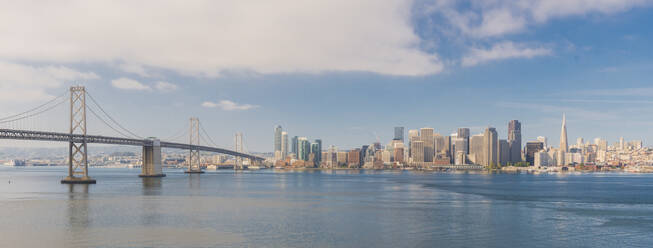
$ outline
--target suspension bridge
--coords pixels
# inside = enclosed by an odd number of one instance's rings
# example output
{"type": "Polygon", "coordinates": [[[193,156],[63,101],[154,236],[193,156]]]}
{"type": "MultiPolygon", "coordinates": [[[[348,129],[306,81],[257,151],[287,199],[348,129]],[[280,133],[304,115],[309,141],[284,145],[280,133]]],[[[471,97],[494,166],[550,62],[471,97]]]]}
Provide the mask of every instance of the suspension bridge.
{"type": "Polygon", "coordinates": [[[138,176],[145,177],[164,177],[161,164],[161,148],[168,148],[189,150],[186,173],[203,173],[200,165],[201,151],[232,155],[236,161],[235,169],[243,169],[243,159],[249,159],[250,164],[259,164],[264,158],[244,152],[242,133],[236,133],[234,149],[220,148],[211,138],[196,117],[190,118],[190,124],[187,130],[188,142],[176,141],[186,135],[184,131],[163,140],[154,137],[144,138],[125,128],[103,109],[101,105],[89,94],[83,86],[72,86],[69,91],[45,103],[24,112],[0,118],[0,139],[11,140],[25,140],[59,142],[68,142],[69,146],[68,163],[68,175],[60,182],[68,184],[93,184],[97,181],[88,175],[88,155],[87,144],[103,144],[133,146],[139,146],[143,148],[142,157],[142,173],[138,176]],[[69,111],[70,115],[68,132],[33,130],[39,128],[19,128],[28,123],[34,125],[34,119],[47,113],[53,111],[68,101],[70,105],[69,111]],[[87,135],[87,110],[101,123],[107,126],[121,137],[106,135],[87,135]],[[91,101],[92,105],[87,105],[87,96],[91,101]],[[202,145],[201,140],[212,145],[202,145]]]}

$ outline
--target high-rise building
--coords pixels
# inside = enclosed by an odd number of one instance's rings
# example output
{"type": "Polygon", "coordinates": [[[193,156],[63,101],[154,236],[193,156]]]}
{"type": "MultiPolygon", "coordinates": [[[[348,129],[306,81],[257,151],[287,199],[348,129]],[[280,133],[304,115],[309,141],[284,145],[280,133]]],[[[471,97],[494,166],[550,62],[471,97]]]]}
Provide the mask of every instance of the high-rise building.
{"type": "Polygon", "coordinates": [[[531,141],[526,143],[526,148],[525,146],[526,152],[525,151],[526,158],[526,162],[531,163],[529,164],[534,165],[535,159],[535,153],[540,151],[544,149],[544,145],[542,142],[538,141],[531,141]]]}
{"type": "Polygon", "coordinates": [[[360,167],[361,163],[361,149],[357,148],[349,151],[348,156],[348,167],[352,168],[356,168],[360,167]]]}
{"type": "Polygon", "coordinates": [[[619,148],[620,150],[624,150],[625,148],[625,143],[623,135],[621,138],[620,136],[619,143],[619,148]]]}
{"type": "Polygon", "coordinates": [[[438,155],[443,154],[445,150],[445,146],[444,137],[438,133],[435,133],[434,136],[434,142],[435,154],[438,155]]]}
{"type": "Polygon", "coordinates": [[[433,162],[434,152],[434,142],[433,138],[434,130],[433,128],[421,128],[420,131],[420,140],[423,141],[423,145],[424,149],[423,154],[424,161],[422,162],[433,162]]]}
{"type": "Polygon", "coordinates": [[[403,144],[404,140],[404,127],[394,127],[394,140],[400,140],[403,144]]]}
{"type": "Polygon", "coordinates": [[[411,158],[412,162],[424,162],[424,142],[420,140],[415,140],[411,142],[411,152],[412,150],[411,158]]]}
{"type": "Polygon", "coordinates": [[[409,130],[408,133],[409,156],[413,157],[412,156],[412,145],[411,145],[413,141],[419,140],[419,131],[417,130],[409,130]]]}
{"type": "Polygon", "coordinates": [[[281,153],[282,157],[281,159],[285,160],[288,155],[288,135],[286,131],[282,132],[281,145],[281,153]]]}
{"type": "Polygon", "coordinates": [[[458,147],[456,151],[464,151],[464,154],[468,154],[469,152],[469,147],[470,129],[468,128],[458,128],[457,133],[457,138],[463,140],[465,146],[461,148],[462,147],[458,147]]]}
{"type": "Polygon", "coordinates": [[[321,144],[317,143],[318,142],[315,142],[311,143],[311,154],[313,154],[313,161],[317,167],[318,165],[319,167],[321,160],[320,161],[321,154],[321,144]]]}
{"type": "Polygon", "coordinates": [[[281,151],[282,144],[282,128],[280,125],[276,125],[274,129],[274,152],[279,151],[281,151]]]}
{"type": "Polygon", "coordinates": [[[298,151],[298,136],[293,136],[293,138],[291,140],[291,153],[295,154],[297,157],[298,151]]]}
{"type": "Polygon", "coordinates": [[[563,113],[562,128],[561,126],[560,145],[560,150],[565,153],[568,152],[568,142],[567,137],[566,118],[564,114],[563,113]]]}
{"type": "Polygon", "coordinates": [[[310,143],[306,137],[299,137],[298,140],[298,152],[297,157],[299,160],[308,161],[311,147],[310,143]]]}
{"type": "Polygon", "coordinates": [[[484,135],[482,134],[476,134],[478,135],[473,135],[470,139],[470,149],[468,158],[475,164],[482,165],[484,165],[483,158],[483,145],[484,135]]]}
{"type": "Polygon", "coordinates": [[[522,161],[521,148],[522,150],[521,123],[517,120],[511,120],[509,123],[508,130],[509,158],[510,162],[514,163],[522,161]]]}
{"type": "Polygon", "coordinates": [[[322,152],[322,140],[320,139],[316,139],[315,142],[316,145],[317,143],[316,152],[315,150],[316,156],[316,164],[318,164],[319,165],[322,161],[321,150],[322,152]]]}
{"type": "Polygon", "coordinates": [[[510,146],[508,141],[503,139],[500,139],[499,142],[499,162],[501,165],[505,165],[512,161],[510,157],[511,153],[510,146]]]}
{"type": "Polygon", "coordinates": [[[499,165],[499,161],[498,152],[499,151],[498,146],[498,135],[496,129],[492,127],[487,127],[484,133],[483,148],[484,152],[483,161],[485,167],[495,166],[499,165]]]}

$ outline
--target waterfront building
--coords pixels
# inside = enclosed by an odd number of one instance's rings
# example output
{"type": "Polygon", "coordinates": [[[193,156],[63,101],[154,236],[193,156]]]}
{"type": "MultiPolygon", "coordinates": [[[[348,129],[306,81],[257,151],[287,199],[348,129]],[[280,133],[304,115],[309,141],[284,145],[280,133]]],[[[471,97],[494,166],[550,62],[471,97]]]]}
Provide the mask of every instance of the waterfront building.
{"type": "Polygon", "coordinates": [[[434,136],[434,142],[435,154],[438,155],[444,154],[445,148],[445,143],[444,138],[441,134],[437,133],[435,133],[434,136]]]}
{"type": "Polygon", "coordinates": [[[338,167],[342,166],[346,166],[348,162],[348,152],[345,151],[341,151],[337,153],[337,163],[338,167]]]}
{"type": "Polygon", "coordinates": [[[311,143],[311,153],[314,154],[313,160],[311,161],[315,162],[316,165],[319,165],[321,161],[320,159],[321,155],[321,144],[316,142],[312,142],[314,143],[311,143]]]}
{"type": "Polygon", "coordinates": [[[299,137],[298,140],[298,159],[301,160],[305,161],[309,161],[309,158],[311,146],[310,143],[306,137],[299,137]]]}
{"type": "Polygon", "coordinates": [[[282,128],[280,125],[276,125],[274,129],[274,151],[281,151],[282,144],[282,128]]]}
{"type": "Polygon", "coordinates": [[[401,146],[395,146],[394,151],[393,158],[394,156],[394,162],[402,164],[404,163],[404,150],[403,143],[401,143],[401,146]]]}
{"type": "Polygon", "coordinates": [[[285,160],[288,155],[288,136],[287,132],[283,131],[281,137],[281,159],[284,160],[285,160]]]}
{"type": "Polygon", "coordinates": [[[563,152],[567,152],[569,147],[568,146],[566,121],[566,118],[564,114],[563,113],[562,125],[561,129],[560,142],[560,150],[563,152]]]}
{"type": "Polygon", "coordinates": [[[291,153],[298,154],[298,136],[293,136],[293,138],[291,140],[291,153]]]}
{"type": "Polygon", "coordinates": [[[322,162],[322,158],[321,154],[322,148],[322,140],[320,139],[315,139],[314,143],[317,144],[316,151],[316,155],[318,156],[314,159],[316,159],[316,163],[319,164],[322,162]]]}
{"type": "Polygon", "coordinates": [[[484,166],[489,167],[495,166],[499,165],[498,148],[498,135],[496,129],[492,127],[487,127],[484,133],[483,148],[484,152],[483,161],[485,163],[484,166]]]}
{"type": "Polygon", "coordinates": [[[434,152],[434,142],[433,138],[434,130],[433,128],[421,128],[420,131],[420,139],[423,143],[424,150],[423,151],[423,157],[424,161],[422,162],[433,162],[434,152]]]}
{"type": "Polygon", "coordinates": [[[394,127],[394,140],[400,140],[403,144],[404,140],[404,127],[394,127]]]}
{"type": "Polygon", "coordinates": [[[353,149],[348,152],[348,167],[351,168],[359,168],[361,165],[361,158],[360,160],[361,154],[361,149],[357,148],[355,149],[353,149]]]}
{"type": "Polygon", "coordinates": [[[411,148],[410,148],[412,152],[411,157],[411,161],[414,163],[419,163],[424,162],[424,142],[420,140],[416,140],[411,142],[411,148]]]}
{"type": "Polygon", "coordinates": [[[470,149],[468,158],[472,163],[480,165],[484,165],[483,159],[483,145],[484,135],[482,134],[476,134],[478,135],[473,135],[470,139],[470,149]]]}
{"type": "Polygon", "coordinates": [[[526,162],[531,163],[529,164],[534,165],[535,153],[540,151],[544,149],[544,145],[542,142],[538,141],[530,141],[526,143],[525,151],[526,157],[526,162]]]}
{"type": "Polygon", "coordinates": [[[469,147],[470,129],[468,128],[458,128],[457,133],[457,138],[463,140],[465,146],[463,147],[458,147],[457,149],[462,151],[466,154],[470,153],[469,152],[469,147]]]}
{"type": "Polygon", "coordinates": [[[509,150],[508,154],[510,162],[514,163],[522,161],[522,157],[521,153],[522,147],[521,124],[518,120],[510,120],[508,127],[508,136],[509,150]]]}
{"type": "Polygon", "coordinates": [[[512,161],[510,155],[511,157],[511,152],[510,145],[508,141],[503,139],[500,139],[498,149],[499,147],[499,160],[501,165],[506,165],[510,162],[512,161]]]}
{"type": "Polygon", "coordinates": [[[408,131],[409,151],[409,156],[413,157],[412,156],[412,151],[413,153],[412,146],[412,142],[418,140],[419,138],[419,131],[417,130],[410,130],[408,131]]]}

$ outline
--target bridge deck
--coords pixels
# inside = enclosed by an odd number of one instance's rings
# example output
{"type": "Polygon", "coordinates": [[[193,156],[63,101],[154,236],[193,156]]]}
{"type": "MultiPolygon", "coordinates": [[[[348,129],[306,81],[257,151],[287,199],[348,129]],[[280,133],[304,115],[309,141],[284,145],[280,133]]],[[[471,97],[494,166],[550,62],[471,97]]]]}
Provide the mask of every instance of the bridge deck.
{"type": "MultiPolygon", "coordinates": [[[[0,139],[28,140],[45,141],[68,142],[72,141],[78,143],[86,141],[86,143],[107,144],[137,146],[152,146],[152,140],[146,139],[136,139],[104,136],[61,133],[55,132],[34,131],[24,130],[0,129],[0,139]]],[[[187,144],[171,142],[165,142],[160,142],[162,148],[189,149],[196,149],[201,151],[214,152],[251,159],[262,160],[264,158],[222,148],[203,146],[199,146],[187,144]]]]}

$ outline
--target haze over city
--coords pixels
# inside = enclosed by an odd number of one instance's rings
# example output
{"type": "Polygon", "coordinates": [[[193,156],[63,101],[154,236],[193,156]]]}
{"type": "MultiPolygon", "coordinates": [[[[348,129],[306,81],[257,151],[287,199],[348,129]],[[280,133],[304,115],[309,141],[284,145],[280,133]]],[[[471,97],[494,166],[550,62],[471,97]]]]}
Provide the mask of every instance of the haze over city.
{"type": "MultiPolygon", "coordinates": [[[[597,1],[587,4],[580,1],[389,1],[380,6],[377,1],[357,1],[355,9],[349,1],[298,2],[294,1],[256,2],[192,2],[181,4],[173,2],[67,2],[63,4],[31,2],[8,2],[0,11],[0,32],[6,33],[0,41],[0,111],[11,115],[64,93],[70,85],[84,84],[126,126],[140,134],[163,137],[185,124],[189,116],[200,116],[215,139],[232,141],[234,132],[243,132],[248,151],[271,152],[272,126],[280,124],[293,135],[319,137],[326,143],[350,148],[374,142],[377,136],[384,142],[391,139],[394,125],[414,129],[427,126],[442,134],[454,133],[457,127],[468,127],[476,134],[493,125],[502,136],[507,133],[507,120],[518,119],[523,123],[523,140],[533,140],[538,136],[547,136],[553,144],[558,143],[560,116],[567,113],[569,139],[602,137],[612,143],[622,136],[629,140],[646,140],[651,136],[653,88],[648,77],[653,66],[649,45],[653,40],[647,26],[653,19],[650,1],[597,1]],[[149,5],[147,13],[137,10],[149,5]]],[[[53,116],[52,123],[66,127],[66,116],[53,116]]],[[[95,124],[98,133],[112,133],[107,128],[95,124]]]]}

